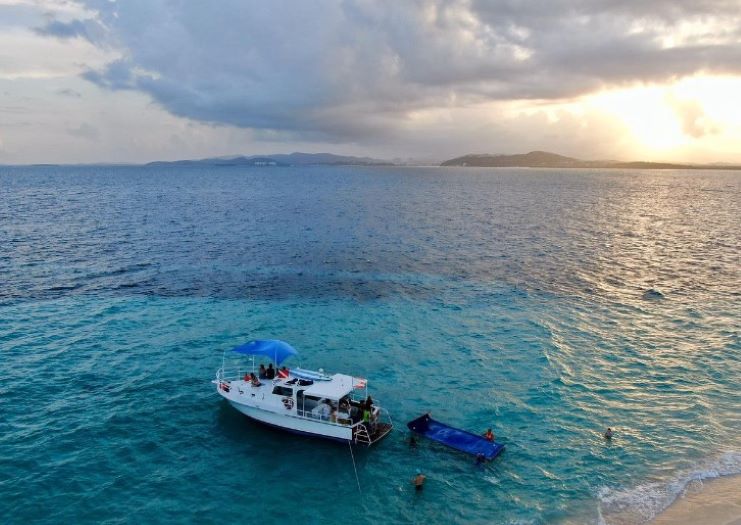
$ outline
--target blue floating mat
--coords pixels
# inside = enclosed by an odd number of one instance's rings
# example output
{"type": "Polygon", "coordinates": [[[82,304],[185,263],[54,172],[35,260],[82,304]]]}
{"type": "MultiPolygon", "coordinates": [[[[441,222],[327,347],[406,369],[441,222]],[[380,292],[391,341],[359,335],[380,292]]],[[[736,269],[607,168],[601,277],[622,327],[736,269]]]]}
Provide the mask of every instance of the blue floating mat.
{"type": "Polygon", "coordinates": [[[486,440],[483,436],[478,435],[443,424],[429,417],[430,416],[426,414],[406,424],[409,429],[428,438],[460,451],[476,456],[482,454],[487,460],[491,460],[501,453],[505,445],[486,440]]]}

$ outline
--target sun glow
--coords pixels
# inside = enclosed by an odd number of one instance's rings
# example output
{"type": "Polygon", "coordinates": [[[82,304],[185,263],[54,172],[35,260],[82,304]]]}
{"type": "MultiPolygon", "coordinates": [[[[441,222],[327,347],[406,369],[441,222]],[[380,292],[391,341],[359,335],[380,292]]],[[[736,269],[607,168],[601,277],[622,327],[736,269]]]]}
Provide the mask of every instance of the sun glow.
{"type": "Polygon", "coordinates": [[[689,150],[697,150],[700,146],[709,151],[734,153],[741,140],[741,107],[738,103],[738,95],[741,91],[741,77],[720,77],[698,76],[684,79],[669,85],[654,85],[607,91],[586,97],[581,101],[585,108],[602,112],[621,122],[626,127],[642,154],[657,158],[684,158],[689,150]]]}

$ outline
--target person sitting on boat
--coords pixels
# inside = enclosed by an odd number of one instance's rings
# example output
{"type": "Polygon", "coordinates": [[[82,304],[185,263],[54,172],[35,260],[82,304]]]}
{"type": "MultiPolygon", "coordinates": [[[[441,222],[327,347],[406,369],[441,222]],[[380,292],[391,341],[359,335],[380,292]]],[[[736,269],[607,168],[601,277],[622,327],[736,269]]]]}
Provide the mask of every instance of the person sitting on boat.
{"type": "Polygon", "coordinates": [[[326,399],[321,402],[319,410],[319,415],[321,419],[325,419],[329,418],[332,409],[328,401],[326,399]]]}
{"type": "Polygon", "coordinates": [[[278,372],[278,378],[285,379],[287,379],[289,376],[289,371],[284,365],[278,372]]]}
{"type": "Polygon", "coordinates": [[[253,387],[257,387],[262,386],[262,384],[254,373],[252,373],[250,374],[251,378],[251,384],[253,387]]]}
{"type": "Polygon", "coordinates": [[[495,438],[495,436],[491,428],[488,428],[486,432],[484,434],[485,439],[488,441],[493,442],[495,438]]]}
{"type": "Polygon", "coordinates": [[[273,367],[272,363],[270,363],[266,371],[266,379],[271,380],[275,378],[275,370],[273,367]]]}
{"type": "Polygon", "coordinates": [[[264,364],[260,364],[259,371],[259,379],[267,379],[267,373],[264,364]]]}

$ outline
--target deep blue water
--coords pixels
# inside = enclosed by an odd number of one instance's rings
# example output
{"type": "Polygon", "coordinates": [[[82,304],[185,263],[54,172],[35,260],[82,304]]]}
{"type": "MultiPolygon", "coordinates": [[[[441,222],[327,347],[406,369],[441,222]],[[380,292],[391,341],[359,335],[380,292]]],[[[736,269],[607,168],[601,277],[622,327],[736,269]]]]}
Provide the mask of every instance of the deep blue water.
{"type": "Polygon", "coordinates": [[[510,170],[411,168],[220,168],[216,169],[0,167],[0,523],[203,523],[260,521],[392,523],[644,523],[695,479],[741,473],[741,278],[741,174],[735,172],[510,170]],[[210,382],[226,348],[261,336],[286,339],[300,350],[302,366],[367,376],[373,396],[390,410],[398,429],[376,448],[355,451],[362,494],[358,492],[348,447],[283,434],[252,423],[219,399],[210,382]],[[507,451],[483,470],[466,457],[427,442],[410,451],[404,423],[426,411],[446,422],[479,432],[491,425],[507,451]],[[424,492],[415,494],[409,481],[417,467],[429,476],[424,492]],[[600,437],[607,425],[617,429],[611,444],[600,437]]]}

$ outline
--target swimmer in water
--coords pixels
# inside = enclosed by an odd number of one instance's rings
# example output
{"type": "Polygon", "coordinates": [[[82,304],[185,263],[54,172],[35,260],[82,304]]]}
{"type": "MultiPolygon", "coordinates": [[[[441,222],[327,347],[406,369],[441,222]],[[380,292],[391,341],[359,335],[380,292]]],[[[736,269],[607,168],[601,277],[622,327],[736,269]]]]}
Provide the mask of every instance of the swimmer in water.
{"type": "Polygon", "coordinates": [[[478,453],[476,457],[476,465],[479,466],[483,466],[486,461],[485,455],[482,453],[478,453]]]}
{"type": "Polygon", "coordinates": [[[410,448],[415,449],[417,446],[417,442],[416,438],[412,435],[409,439],[409,444],[410,448]]]}
{"type": "Polygon", "coordinates": [[[612,429],[609,427],[608,427],[604,434],[604,438],[607,440],[611,440],[613,433],[612,429]]]}
{"type": "Polygon", "coordinates": [[[426,477],[421,471],[422,470],[418,469],[416,471],[416,475],[412,480],[413,485],[414,483],[415,489],[415,490],[419,491],[422,490],[426,477]]]}

